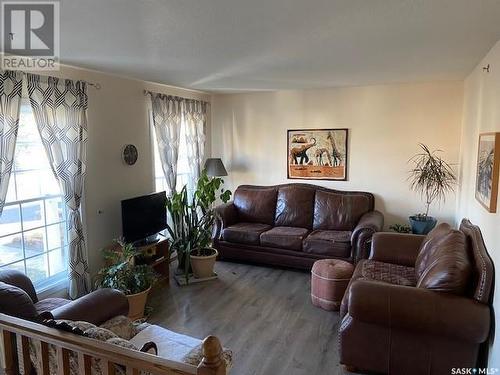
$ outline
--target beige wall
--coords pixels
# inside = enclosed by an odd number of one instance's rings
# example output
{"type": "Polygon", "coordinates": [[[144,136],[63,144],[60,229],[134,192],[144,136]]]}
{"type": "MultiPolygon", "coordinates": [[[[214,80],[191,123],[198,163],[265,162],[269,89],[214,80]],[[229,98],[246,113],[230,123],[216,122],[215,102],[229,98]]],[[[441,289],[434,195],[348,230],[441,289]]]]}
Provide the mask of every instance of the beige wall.
{"type": "MultiPolygon", "coordinates": [[[[83,219],[85,228],[91,273],[95,274],[101,265],[100,249],[121,235],[121,200],[154,191],[153,160],[151,138],[151,130],[149,122],[149,98],[143,94],[143,89],[209,101],[210,97],[203,93],[180,89],[174,87],[125,78],[88,70],[65,66],[55,76],[73,79],[79,79],[99,83],[102,89],[88,88],[89,105],[88,114],[88,144],[87,173],[83,204],[83,219]],[[139,155],[137,163],[133,166],[126,165],[122,160],[121,155],[123,147],[130,143],[137,145],[139,155]]],[[[207,129],[209,135],[211,129],[207,129]]]]}
{"type": "MultiPolygon", "coordinates": [[[[233,189],[241,184],[273,184],[287,182],[286,164],[287,160],[286,129],[303,128],[350,128],[349,182],[309,181],[332,188],[365,190],[376,194],[376,206],[386,214],[386,224],[406,221],[407,216],[423,210],[419,197],[410,191],[407,181],[408,159],[418,151],[418,143],[423,142],[434,148],[445,150],[444,156],[453,163],[458,163],[462,105],[463,82],[448,82],[442,83],[408,84],[362,87],[241,94],[216,95],[212,96],[212,156],[221,156],[228,167],[229,175],[226,180],[233,189]]],[[[442,220],[455,221],[455,197],[451,195],[445,205],[432,207],[432,213],[442,220]]],[[[291,182],[300,182],[300,180],[287,180],[291,182]]]]}
{"type": "MultiPolygon", "coordinates": [[[[495,214],[488,213],[475,199],[474,195],[477,157],[477,144],[479,134],[485,132],[500,132],[500,42],[498,42],[465,81],[463,123],[461,147],[461,187],[458,200],[457,221],[466,216],[481,228],[487,248],[498,270],[500,266],[500,204],[498,208],[499,213],[495,214]],[[491,69],[490,73],[483,72],[482,67],[490,63],[491,69]]],[[[495,337],[496,336],[491,353],[490,367],[500,367],[500,330],[497,318],[495,337]]],[[[499,317],[500,305],[499,291],[500,285],[500,278],[496,276],[496,297],[494,302],[495,316],[499,317]]]]}

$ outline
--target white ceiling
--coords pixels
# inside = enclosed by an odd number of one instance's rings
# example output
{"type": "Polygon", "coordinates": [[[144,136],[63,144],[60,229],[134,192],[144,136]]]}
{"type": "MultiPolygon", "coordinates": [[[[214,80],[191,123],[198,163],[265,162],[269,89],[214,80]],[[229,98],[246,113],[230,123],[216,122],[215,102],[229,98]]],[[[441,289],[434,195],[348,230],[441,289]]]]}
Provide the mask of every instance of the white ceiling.
{"type": "Polygon", "coordinates": [[[66,63],[137,78],[196,89],[221,92],[308,88],[387,83],[463,79],[500,37],[500,0],[162,0],[61,0],[61,61],[66,63]]]}

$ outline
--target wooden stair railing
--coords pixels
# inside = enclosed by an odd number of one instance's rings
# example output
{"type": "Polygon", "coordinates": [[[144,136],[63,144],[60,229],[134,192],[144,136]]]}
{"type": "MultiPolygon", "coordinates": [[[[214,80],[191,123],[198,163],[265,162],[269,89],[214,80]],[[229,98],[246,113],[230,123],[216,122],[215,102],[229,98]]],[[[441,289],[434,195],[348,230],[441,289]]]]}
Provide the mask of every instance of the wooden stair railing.
{"type": "Polygon", "coordinates": [[[132,350],[65,332],[36,323],[1,314],[0,315],[0,375],[30,374],[31,364],[29,349],[29,339],[40,342],[41,348],[42,374],[37,375],[50,375],[49,366],[49,345],[56,347],[58,375],[70,375],[70,352],[75,352],[78,357],[79,375],[91,375],[91,358],[101,359],[103,375],[116,375],[116,364],[124,367],[127,375],[139,375],[141,370],[156,375],[226,375],[226,367],[222,357],[222,347],[217,337],[209,336],[203,341],[202,351],[204,356],[202,362],[197,366],[169,360],[150,354],[132,350]],[[25,369],[22,373],[20,369],[25,369]]]}

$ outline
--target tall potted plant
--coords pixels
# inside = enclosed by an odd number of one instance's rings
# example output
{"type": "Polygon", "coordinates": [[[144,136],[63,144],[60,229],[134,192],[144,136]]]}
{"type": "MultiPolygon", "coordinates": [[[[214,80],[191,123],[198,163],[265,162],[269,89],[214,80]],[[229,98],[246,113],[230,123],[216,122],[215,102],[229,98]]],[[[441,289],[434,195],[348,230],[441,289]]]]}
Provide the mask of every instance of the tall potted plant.
{"type": "Polygon", "coordinates": [[[429,215],[430,206],[435,201],[439,201],[444,202],[448,193],[454,191],[457,179],[451,165],[442,159],[439,155],[440,150],[431,151],[426,145],[420,144],[422,151],[411,158],[410,161],[414,166],[409,173],[409,179],[411,188],[422,196],[425,201],[426,212],[408,217],[414,234],[426,234],[434,228],[437,222],[435,218],[429,215]]]}
{"type": "Polygon", "coordinates": [[[201,278],[212,276],[217,250],[211,247],[211,237],[215,216],[213,205],[218,195],[221,200],[225,203],[231,198],[231,192],[222,188],[223,180],[218,177],[209,178],[204,170],[197,182],[196,189],[191,199],[188,197],[187,186],[183,187],[180,192],[175,192],[166,201],[169,218],[167,229],[170,235],[171,249],[177,251],[178,256],[179,268],[183,273],[188,284],[189,274],[193,271],[195,277],[201,278]]]}
{"type": "Polygon", "coordinates": [[[135,260],[141,253],[135,249],[133,245],[119,242],[121,249],[119,250],[107,249],[103,250],[103,255],[107,265],[99,271],[96,280],[96,287],[101,288],[113,288],[122,291],[127,297],[129,304],[129,317],[134,320],[143,317],[147,298],[152,286],[157,278],[156,274],[151,266],[146,264],[136,265],[135,260]]]}

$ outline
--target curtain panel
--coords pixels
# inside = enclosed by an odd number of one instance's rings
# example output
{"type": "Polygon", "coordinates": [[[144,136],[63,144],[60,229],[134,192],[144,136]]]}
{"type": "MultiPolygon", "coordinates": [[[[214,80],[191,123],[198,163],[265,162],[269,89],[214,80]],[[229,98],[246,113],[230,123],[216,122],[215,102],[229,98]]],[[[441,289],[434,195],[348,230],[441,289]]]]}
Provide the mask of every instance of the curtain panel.
{"type": "Polygon", "coordinates": [[[207,103],[201,101],[186,99],[184,102],[185,129],[187,157],[190,170],[189,182],[192,183],[194,188],[202,170],[205,153],[206,132],[207,114],[207,103]]]}
{"type": "Polygon", "coordinates": [[[19,124],[19,114],[21,99],[23,77],[23,73],[18,71],[0,71],[0,216],[4,206],[9,184],[12,169],[19,124]]]}
{"type": "Polygon", "coordinates": [[[78,298],[90,291],[90,281],[86,249],[80,212],[80,208],[86,169],[87,124],[87,86],[85,82],[30,74],[26,74],[29,98],[40,135],[52,169],[60,185],[69,213],[68,223],[69,243],[69,294],[71,298],[78,298]]]}
{"type": "Polygon", "coordinates": [[[168,190],[166,194],[170,196],[176,190],[177,176],[177,167],[179,147],[179,142],[181,129],[182,113],[182,98],[160,94],[150,93],[153,123],[161,161],[162,168],[166,179],[168,190]]]}

